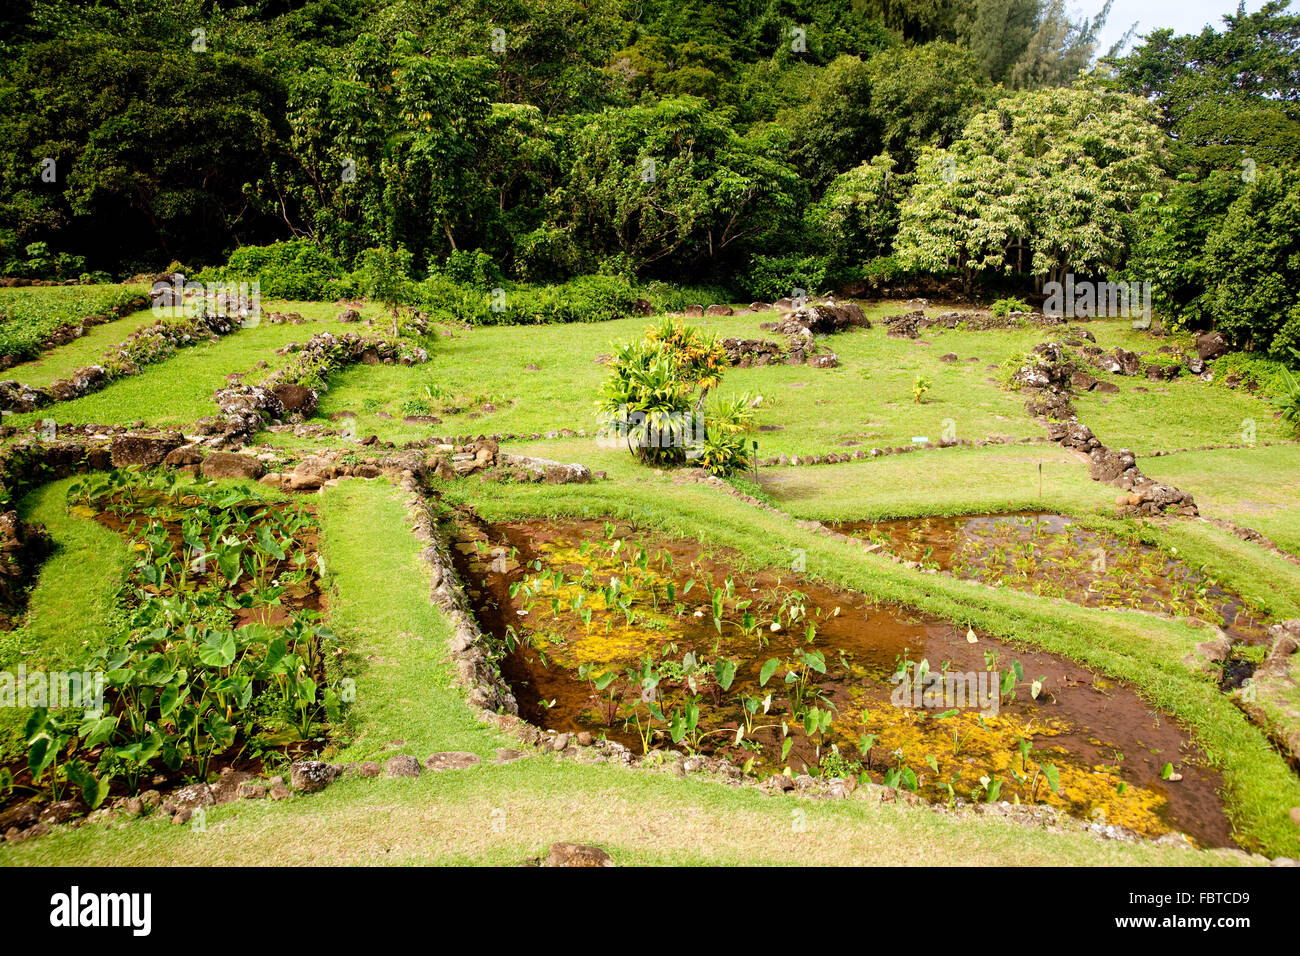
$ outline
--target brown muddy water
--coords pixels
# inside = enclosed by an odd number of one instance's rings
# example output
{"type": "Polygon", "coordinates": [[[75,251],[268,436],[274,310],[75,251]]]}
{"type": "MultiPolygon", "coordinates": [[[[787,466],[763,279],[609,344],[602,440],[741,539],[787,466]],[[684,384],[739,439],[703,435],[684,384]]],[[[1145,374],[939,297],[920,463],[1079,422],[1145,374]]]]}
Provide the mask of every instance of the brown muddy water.
{"type": "Polygon", "coordinates": [[[1234,643],[1259,644],[1266,641],[1267,621],[1249,608],[1241,596],[1229,591],[1202,570],[1185,565],[1175,554],[1112,534],[1086,528],[1065,516],[1051,513],[1020,513],[954,517],[935,517],[839,523],[836,529],[877,543],[889,553],[962,578],[1041,594],[1095,607],[1136,609],[1177,617],[1193,617],[1221,627],[1234,643]]]}
{"type": "Polygon", "coordinates": [[[759,778],[784,769],[836,777],[865,772],[873,780],[911,788],[933,802],[1000,800],[1051,804],[1083,819],[1120,825],[1153,836],[1177,829],[1204,845],[1230,845],[1232,835],[1217,792],[1222,782],[1172,719],[1155,711],[1132,691],[1059,657],[1010,645],[949,622],[772,571],[746,571],[742,557],[600,521],[539,521],[481,525],[462,520],[449,530],[456,542],[453,553],[482,627],[511,647],[501,665],[527,719],[545,728],[607,736],[641,753],[648,747],[725,755],[759,778]],[[944,673],[973,692],[964,700],[901,693],[902,679],[944,673]],[[1180,779],[1161,779],[1167,763],[1180,779]]]}

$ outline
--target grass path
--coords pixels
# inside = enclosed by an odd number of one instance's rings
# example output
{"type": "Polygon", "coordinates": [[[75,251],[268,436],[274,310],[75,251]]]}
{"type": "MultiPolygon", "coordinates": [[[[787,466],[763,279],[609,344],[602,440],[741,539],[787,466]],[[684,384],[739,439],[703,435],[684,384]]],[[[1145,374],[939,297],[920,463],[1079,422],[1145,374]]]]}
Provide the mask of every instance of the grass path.
{"type": "Polygon", "coordinates": [[[106,323],[92,327],[86,334],[63,345],[47,351],[30,361],[16,366],[4,373],[5,377],[36,387],[45,387],[57,380],[65,378],[78,368],[100,362],[105,352],[122,341],[133,332],[157,321],[151,309],[146,308],[106,323]]]}
{"type": "MultiPolygon", "coordinates": [[[[0,632],[0,669],[11,671],[21,662],[29,669],[79,669],[89,652],[100,644],[99,629],[106,624],[113,609],[115,594],[132,559],[123,539],[92,520],[68,514],[65,502],[66,488],[74,478],[46,484],[21,500],[18,510],[24,521],[43,523],[55,543],[55,551],[44,564],[29,598],[27,619],[21,628],[7,634],[0,632]]],[[[12,708],[0,708],[0,756],[11,756],[25,751],[20,734],[27,712],[12,708]]]]}
{"type": "Polygon", "coordinates": [[[356,681],[357,698],[353,721],[361,730],[340,760],[382,759],[396,751],[426,754],[436,750],[469,750],[488,756],[505,741],[472,716],[461,691],[454,685],[447,644],[451,633],[446,619],[428,600],[429,574],[419,557],[420,544],[410,532],[405,510],[387,485],[368,485],[353,481],[328,490],[322,497],[323,550],[330,579],[331,626],[345,646],[353,650],[348,670],[356,681]],[[392,748],[392,740],[405,740],[404,746],[392,748]]]}
{"type": "Polygon", "coordinates": [[[1194,494],[1203,515],[1221,517],[1263,533],[1291,554],[1300,555],[1300,445],[1278,446],[1182,453],[1143,461],[1143,467],[1152,477],[1171,483],[1194,494]]]}
{"type": "Polygon", "coordinates": [[[30,413],[5,416],[8,424],[23,426],[47,417],[61,423],[82,423],[129,424],[138,420],[157,427],[172,428],[189,425],[199,418],[217,413],[211,397],[215,390],[226,385],[229,373],[249,373],[260,360],[269,366],[261,375],[283,365],[288,359],[274,353],[289,342],[302,342],[321,331],[341,332],[365,327],[341,325],[333,321],[339,309],[328,303],[275,303],[264,303],[264,310],[297,311],[313,321],[302,325],[265,323],[239,330],[219,340],[181,349],[164,361],[147,367],[141,373],[117,380],[99,392],[30,413]]]}

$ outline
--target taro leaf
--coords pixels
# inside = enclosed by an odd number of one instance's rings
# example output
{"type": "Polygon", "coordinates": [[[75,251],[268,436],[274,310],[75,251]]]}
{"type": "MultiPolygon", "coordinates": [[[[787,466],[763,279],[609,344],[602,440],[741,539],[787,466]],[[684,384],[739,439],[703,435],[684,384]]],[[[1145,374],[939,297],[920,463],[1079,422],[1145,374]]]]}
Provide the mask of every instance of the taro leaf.
{"type": "Polygon", "coordinates": [[[161,695],[159,705],[159,717],[164,720],[170,717],[184,698],[180,683],[176,682],[166,686],[161,695]]]}
{"type": "Polygon", "coordinates": [[[820,650],[815,650],[804,654],[805,663],[813,670],[821,674],[825,674],[827,669],[824,656],[820,650]]]}
{"type": "Polygon", "coordinates": [[[917,789],[918,783],[915,772],[910,768],[902,768],[901,778],[903,783],[910,789],[914,791],[917,789]]]}
{"type": "Polygon", "coordinates": [[[729,690],[734,680],[737,670],[737,663],[723,658],[716,662],[716,675],[719,685],[723,691],[729,690]]]}
{"type": "Polygon", "coordinates": [[[604,691],[610,685],[617,675],[615,671],[609,671],[594,678],[593,685],[597,691],[604,691]]]}
{"type": "Polygon", "coordinates": [[[1045,763],[1042,766],[1042,770],[1052,792],[1055,793],[1059,791],[1060,783],[1058,770],[1053,764],[1045,763]]]}
{"type": "Polygon", "coordinates": [[[56,755],[56,749],[53,745],[53,740],[46,732],[42,731],[33,740],[29,740],[28,768],[34,781],[39,781],[44,772],[54,760],[56,755]]]}
{"type": "Polygon", "coordinates": [[[1167,761],[1162,767],[1160,774],[1161,779],[1168,780],[1173,776],[1173,764],[1167,761]]]}
{"type": "Polygon", "coordinates": [[[153,686],[163,686],[171,682],[176,673],[176,663],[161,655],[153,655],[142,664],[139,669],[141,682],[153,686]]]}
{"type": "Polygon", "coordinates": [[[272,534],[268,526],[264,524],[258,528],[257,542],[263,551],[278,561],[285,560],[286,552],[272,534]]]}
{"type": "Polygon", "coordinates": [[[81,790],[84,799],[89,808],[93,810],[99,807],[108,792],[108,779],[100,780],[78,759],[68,764],[66,771],[67,777],[70,782],[81,790]]]}
{"type": "Polygon", "coordinates": [[[227,748],[233,744],[236,734],[235,729],[220,712],[215,712],[208,716],[204,724],[204,729],[215,745],[218,752],[227,748]]]}
{"type": "Polygon", "coordinates": [[[693,703],[688,703],[685,708],[685,716],[686,726],[688,730],[694,730],[698,726],[700,715],[700,710],[697,704],[693,703]]]}
{"type": "Polygon", "coordinates": [[[242,575],[243,571],[241,560],[242,546],[223,546],[217,550],[216,557],[218,568],[229,584],[234,586],[242,575]]]}
{"type": "Polygon", "coordinates": [[[24,737],[29,741],[43,731],[49,723],[49,718],[48,709],[41,707],[34,708],[25,725],[24,732],[24,737]]]}
{"type": "Polygon", "coordinates": [[[170,632],[167,627],[163,626],[154,629],[140,639],[137,643],[141,648],[151,647],[157,644],[162,644],[168,639],[170,632]]]}
{"type": "Polygon", "coordinates": [[[184,761],[184,754],[175,742],[169,741],[164,744],[161,751],[163,763],[171,770],[175,771],[180,769],[184,761]]]}
{"type": "Polygon", "coordinates": [[[768,681],[773,675],[779,665],[779,661],[775,658],[771,658],[765,662],[760,671],[760,686],[765,686],[768,681]]]}
{"type": "Polygon", "coordinates": [[[164,739],[160,732],[155,731],[138,743],[137,760],[140,764],[144,764],[153,759],[163,747],[164,739]]]}
{"type": "Polygon", "coordinates": [[[670,733],[673,743],[679,743],[684,738],[686,730],[684,717],[680,711],[674,711],[672,717],[670,728],[670,733]]]}
{"type": "Polygon", "coordinates": [[[298,696],[303,702],[312,702],[316,701],[317,685],[308,675],[297,679],[295,683],[295,689],[298,696]]]}
{"type": "Polygon", "coordinates": [[[106,716],[98,718],[89,718],[83,722],[79,730],[79,734],[82,738],[84,747],[91,748],[107,742],[111,737],[117,726],[118,716],[106,716]]]}
{"type": "Polygon", "coordinates": [[[199,657],[202,663],[210,667],[219,668],[228,666],[234,661],[236,654],[236,643],[234,633],[227,631],[208,631],[198,649],[199,657]]]}

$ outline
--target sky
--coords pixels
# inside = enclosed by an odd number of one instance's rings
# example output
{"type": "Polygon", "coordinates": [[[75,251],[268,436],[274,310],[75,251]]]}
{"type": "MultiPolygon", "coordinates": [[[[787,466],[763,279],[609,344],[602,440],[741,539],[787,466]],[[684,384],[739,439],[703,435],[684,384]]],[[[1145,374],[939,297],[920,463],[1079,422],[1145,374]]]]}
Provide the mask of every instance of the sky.
{"type": "MultiPolygon", "coordinates": [[[[1237,7],[1237,0],[1115,0],[1111,13],[1099,40],[1098,51],[1104,52],[1121,37],[1130,25],[1137,21],[1137,35],[1163,27],[1173,28],[1176,34],[1199,33],[1206,23],[1222,30],[1222,16],[1227,13],[1234,13],[1237,7]]],[[[1085,15],[1091,16],[1103,6],[1100,0],[1075,0],[1069,7],[1073,7],[1085,15]]],[[[1247,12],[1256,12],[1263,6],[1264,0],[1246,0],[1247,12]]]]}

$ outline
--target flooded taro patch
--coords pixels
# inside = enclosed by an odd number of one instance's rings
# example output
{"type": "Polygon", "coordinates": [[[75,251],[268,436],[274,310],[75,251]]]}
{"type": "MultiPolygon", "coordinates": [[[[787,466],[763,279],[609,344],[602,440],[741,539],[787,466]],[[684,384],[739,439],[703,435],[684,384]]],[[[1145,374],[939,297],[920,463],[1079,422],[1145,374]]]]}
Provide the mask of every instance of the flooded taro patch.
{"type": "Polygon", "coordinates": [[[536,521],[481,525],[460,519],[453,528],[454,556],[482,626],[507,648],[501,666],[526,718],[544,728],[606,736],[641,754],[664,749],[727,757],[755,778],[783,772],[870,779],[946,804],[1001,801],[1047,804],[1087,820],[1120,825],[1148,836],[1180,830],[1204,845],[1227,845],[1231,832],[1216,791],[1221,783],[1178,727],[1129,690],[1051,654],[1016,648],[974,630],[771,570],[748,570],[740,556],[712,554],[694,541],[675,540],[600,521],[536,521]]]}
{"type": "Polygon", "coordinates": [[[963,578],[997,586],[1007,586],[1094,607],[1138,609],[1175,617],[1194,617],[1222,627],[1232,641],[1254,645],[1265,641],[1267,625],[1239,596],[1226,589],[1205,570],[1190,567],[1172,553],[1119,535],[1087,528],[1066,516],[1048,513],[916,518],[840,523],[836,530],[870,540],[899,558],[963,578]]]}

